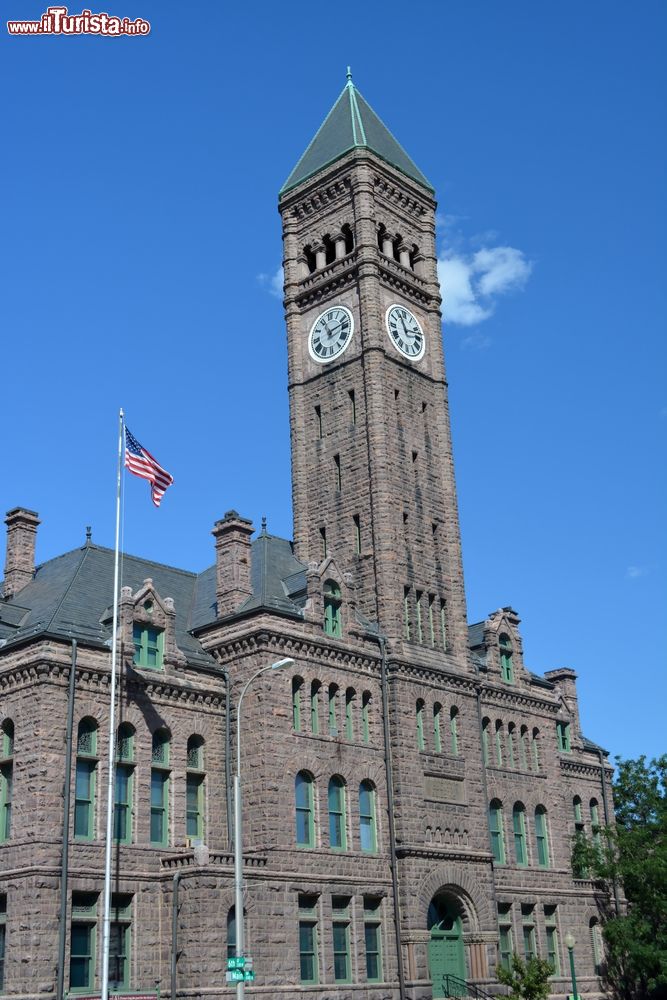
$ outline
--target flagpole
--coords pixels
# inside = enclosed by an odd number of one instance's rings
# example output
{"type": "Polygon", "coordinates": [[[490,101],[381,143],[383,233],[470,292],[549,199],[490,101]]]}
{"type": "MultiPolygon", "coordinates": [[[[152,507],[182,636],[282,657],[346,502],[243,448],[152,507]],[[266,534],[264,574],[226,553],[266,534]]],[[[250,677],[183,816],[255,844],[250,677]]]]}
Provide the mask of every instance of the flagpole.
{"type": "Polygon", "coordinates": [[[121,407],[119,415],[118,454],[116,505],[113,600],[111,671],[109,729],[109,747],[105,849],[103,908],[102,974],[101,1000],[108,1000],[109,988],[111,873],[111,856],[113,835],[116,731],[115,722],[118,607],[120,518],[121,504],[122,453],[124,414],[121,407]]]}

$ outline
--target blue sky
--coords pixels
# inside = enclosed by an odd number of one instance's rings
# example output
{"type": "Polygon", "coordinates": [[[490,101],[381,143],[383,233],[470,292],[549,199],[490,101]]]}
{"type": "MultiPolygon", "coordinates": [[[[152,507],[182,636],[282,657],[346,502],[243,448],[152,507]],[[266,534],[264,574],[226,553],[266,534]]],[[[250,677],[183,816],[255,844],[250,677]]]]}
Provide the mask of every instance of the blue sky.
{"type": "MultiPolygon", "coordinates": [[[[199,571],[213,561],[211,526],[230,507],[291,537],[289,442],[283,309],[274,287],[282,252],[276,193],[343,87],[348,63],[358,87],[437,189],[446,319],[444,329],[470,620],[510,603],[521,615],[527,663],[537,672],[566,664],[578,670],[582,720],[587,735],[622,756],[664,753],[665,429],[665,59],[666,6],[658,1],[565,3],[370,0],[348,7],[296,2],[243,4],[115,0],[101,9],[151,21],[151,35],[140,38],[2,36],[0,67],[4,105],[0,261],[4,431],[0,511],[20,504],[40,511],[39,562],[82,543],[89,523],[97,543],[113,545],[116,413],[124,405],[129,427],[177,479],[158,512],[151,507],[145,482],[127,483],[125,541],[130,552],[199,571]]],[[[7,0],[5,17],[39,17],[46,5],[7,0]]]]}

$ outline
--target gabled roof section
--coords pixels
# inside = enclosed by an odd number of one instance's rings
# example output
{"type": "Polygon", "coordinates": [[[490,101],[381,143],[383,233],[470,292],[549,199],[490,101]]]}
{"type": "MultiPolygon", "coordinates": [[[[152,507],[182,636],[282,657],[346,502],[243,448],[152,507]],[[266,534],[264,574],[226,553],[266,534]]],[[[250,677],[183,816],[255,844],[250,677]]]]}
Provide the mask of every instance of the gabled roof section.
{"type": "Polygon", "coordinates": [[[432,193],[433,187],[378,116],[371,108],[354,85],[348,68],[346,85],[327,117],[286,181],[280,192],[281,197],[302,182],[336,161],[353,148],[367,148],[432,193]]]}

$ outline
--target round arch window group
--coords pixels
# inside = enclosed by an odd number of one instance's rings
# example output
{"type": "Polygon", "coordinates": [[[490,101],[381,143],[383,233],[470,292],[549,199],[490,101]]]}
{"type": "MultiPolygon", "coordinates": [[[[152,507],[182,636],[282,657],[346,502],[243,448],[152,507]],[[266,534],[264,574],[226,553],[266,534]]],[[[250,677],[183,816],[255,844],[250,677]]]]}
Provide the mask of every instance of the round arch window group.
{"type": "Polygon", "coordinates": [[[327,813],[326,836],[322,830],[321,841],[318,845],[316,818],[317,787],[313,774],[303,769],[295,776],[295,818],[297,846],[305,848],[326,847],[336,851],[355,850],[371,853],[377,852],[377,791],[373,782],[367,779],[360,782],[357,792],[354,828],[348,810],[348,787],[342,775],[334,775],[329,779],[327,789],[327,813]]]}
{"type": "Polygon", "coordinates": [[[548,868],[551,864],[546,808],[540,804],[536,806],[533,815],[533,840],[534,850],[530,851],[529,828],[526,806],[521,802],[516,802],[512,809],[512,856],[511,861],[506,847],[505,826],[503,803],[495,797],[489,804],[489,826],[492,852],[495,863],[502,865],[513,863],[522,867],[528,866],[531,859],[539,868],[548,868]]]}

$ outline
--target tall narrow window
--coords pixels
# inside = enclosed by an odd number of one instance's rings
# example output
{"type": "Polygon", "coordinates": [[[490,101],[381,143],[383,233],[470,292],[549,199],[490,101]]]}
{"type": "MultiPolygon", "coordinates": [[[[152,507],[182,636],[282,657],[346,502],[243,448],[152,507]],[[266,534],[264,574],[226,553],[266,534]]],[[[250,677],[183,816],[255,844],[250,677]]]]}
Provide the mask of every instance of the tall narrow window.
{"type": "Polygon", "coordinates": [[[448,647],[448,639],[447,618],[446,603],[444,599],[440,599],[440,626],[442,647],[446,651],[448,647]]]}
{"type": "Polygon", "coordinates": [[[359,515],[353,515],[354,537],[354,550],[355,554],[360,555],[362,550],[361,541],[361,524],[359,515]]]}
{"type": "Polygon", "coordinates": [[[424,712],[425,704],[423,700],[419,699],[416,703],[416,728],[417,746],[419,751],[425,751],[424,725],[424,712]]]}
{"type": "Polygon", "coordinates": [[[459,750],[458,725],[459,712],[457,706],[453,706],[450,710],[450,741],[451,753],[457,757],[459,750]]]}
{"type": "Polygon", "coordinates": [[[403,604],[404,626],[404,638],[410,641],[411,637],[410,604],[410,588],[406,586],[403,593],[403,604]]]}
{"type": "Polygon", "coordinates": [[[525,725],[521,727],[520,733],[519,748],[520,767],[523,771],[528,769],[528,730],[525,725]]]}
{"type": "Polygon", "coordinates": [[[531,745],[533,769],[535,772],[539,772],[541,764],[540,760],[539,743],[539,730],[533,727],[531,745]]]}
{"type": "Polygon", "coordinates": [[[441,727],[442,707],[439,703],[435,703],[433,709],[433,730],[434,750],[438,753],[442,752],[442,740],[441,727]]]}
{"type": "Polygon", "coordinates": [[[319,699],[321,687],[321,682],[318,680],[313,680],[311,684],[310,705],[311,713],[311,732],[315,735],[319,734],[319,699]]]}
{"type": "Polygon", "coordinates": [[[535,835],[537,854],[537,859],[539,867],[544,868],[549,868],[549,850],[547,824],[547,813],[544,806],[538,805],[535,811],[535,835]]]}
{"type": "Polygon", "coordinates": [[[319,405],[316,405],[315,408],[316,429],[317,437],[322,440],[323,437],[323,426],[321,408],[319,405]]]}
{"type": "Polygon", "coordinates": [[[4,976],[5,958],[6,936],[7,899],[6,894],[0,893],[0,993],[4,992],[4,976]]]}
{"type": "Polygon", "coordinates": [[[489,764],[490,749],[489,745],[490,721],[489,717],[482,720],[482,747],[483,761],[485,765],[489,764]]]}
{"type": "Polygon", "coordinates": [[[232,958],[236,956],[236,925],[235,906],[233,906],[228,910],[226,924],[227,933],[226,937],[227,945],[227,959],[232,958]]]}
{"type": "Polygon", "coordinates": [[[603,974],[604,970],[603,964],[604,962],[604,947],[601,929],[598,919],[594,917],[589,920],[589,926],[591,937],[591,941],[594,964],[594,973],[599,976],[603,974]]]}
{"type": "Polygon", "coordinates": [[[489,825],[490,831],[492,852],[494,860],[497,864],[505,864],[506,860],[505,854],[503,824],[502,809],[502,804],[497,798],[491,801],[489,808],[489,825]]]}
{"type": "Polygon", "coordinates": [[[435,617],[435,603],[436,599],[434,594],[428,594],[428,622],[429,642],[433,648],[436,644],[435,617]]]}
{"type": "Polygon", "coordinates": [[[522,904],[521,908],[522,914],[522,928],[525,961],[529,963],[532,959],[537,957],[536,946],[534,911],[534,905],[522,904]]]}
{"type": "Polygon", "coordinates": [[[164,631],[139,624],[135,624],[133,628],[134,654],[134,665],[149,669],[163,669],[164,644],[164,631]]]}
{"type": "Polygon", "coordinates": [[[345,700],[345,738],[351,742],[354,738],[354,717],[356,698],[356,693],[355,689],[350,687],[346,689],[345,700]]]}
{"type": "Polygon", "coordinates": [[[511,904],[498,904],[498,911],[499,939],[499,960],[501,967],[510,970],[514,951],[512,931],[511,904]]]}
{"type": "Polygon", "coordinates": [[[345,794],[345,784],[341,776],[334,776],[329,780],[328,793],[329,835],[330,847],[337,850],[346,850],[345,794]]]}
{"type": "Polygon", "coordinates": [[[97,908],[98,898],[97,893],[81,892],[72,892],[70,941],[69,990],[94,987],[95,973],[94,945],[96,933],[97,908]]]}
{"type": "Polygon", "coordinates": [[[131,905],[132,897],[127,895],[113,894],[111,902],[108,976],[109,986],[115,990],[126,990],[130,985],[130,949],[131,927],[131,905]]]}
{"type": "Polygon", "coordinates": [[[559,750],[563,752],[571,752],[570,731],[570,723],[560,721],[556,723],[557,739],[557,745],[559,750]]]}
{"type": "MultiPolygon", "coordinates": [[[[580,796],[574,796],[573,801],[574,825],[575,844],[582,841],[585,836],[585,826],[583,820],[582,804],[580,796]]],[[[576,878],[585,878],[589,874],[579,860],[575,858],[575,863],[573,866],[573,876],[576,878]]]]}
{"type": "Polygon", "coordinates": [[[545,923],[545,931],[547,954],[547,960],[552,966],[554,970],[553,975],[558,976],[561,974],[557,924],[557,907],[554,905],[545,905],[544,909],[545,923]]]}
{"type": "Polygon", "coordinates": [[[324,586],[324,610],[325,614],[324,623],[324,629],[325,633],[334,637],[341,637],[342,633],[342,624],[341,609],[342,601],[340,588],[336,582],[332,580],[326,580],[324,586]]]}
{"type": "Polygon", "coordinates": [[[323,559],[327,557],[327,540],[326,529],[323,525],[319,530],[320,535],[321,551],[321,555],[323,559]]]}
{"type": "Polygon", "coordinates": [[[85,718],[78,724],[77,737],[77,751],[75,781],[74,836],[78,839],[93,839],[94,833],[95,794],[97,759],[97,723],[92,718],[85,718]]]}
{"type": "Polygon", "coordinates": [[[516,768],[516,727],[514,723],[508,723],[508,730],[507,744],[508,752],[508,764],[510,768],[516,768]]]}
{"type": "Polygon", "coordinates": [[[365,744],[369,743],[370,739],[370,714],[371,696],[370,692],[367,691],[362,694],[362,739],[365,744]]]}
{"type": "Polygon", "coordinates": [[[338,693],[339,689],[337,685],[333,683],[328,687],[328,727],[329,735],[334,736],[338,736],[337,704],[338,706],[338,693]]]}
{"type": "Polygon", "coordinates": [[[296,834],[297,845],[303,847],[314,847],[313,790],[313,777],[303,770],[297,774],[295,781],[296,834]]]}
{"type": "Polygon", "coordinates": [[[369,781],[364,781],[360,783],[359,794],[360,834],[360,845],[362,851],[373,853],[377,850],[376,821],[376,805],[375,801],[376,793],[374,785],[369,781]]]}
{"type": "Polygon", "coordinates": [[[366,978],[368,982],[382,982],[381,918],[381,900],[374,897],[364,896],[364,930],[366,965],[366,978]]]}
{"type": "Polygon", "coordinates": [[[340,454],[334,454],[334,477],[335,487],[336,491],[340,491],[342,487],[341,470],[340,454]]]}
{"type": "Polygon", "coordinates": [[[170,741],[169,733],[163,729],[159,729],[152,736],[152,757],[150,799],[150,843],[156,846],[165,846],[169,839],[168,821],[169,809],[169,787],[170,773],[169,769],[170,741]]]}
{"type": "Polygon", "coordinates": [[[7,840],[11,835],[12,813],[13,777],[14,738],[14,723],[8,719],[3,722],[0,732],[0,842],[7,840]]]}
{"type": "Polygon", "coordinates": [[[591,827],[593,844],[599,850],[601,847],[601,840],[600,823],[599,808],[597,799],[593,798],[590,802],[591,827]]]}
{"type": "Polygon", "coordinates": [[[522,803],[516,803],[513,809],[513,821],[514,843],[516,863],[521,866],[527,866],[526,834],[525,813],[525,808],[522,803]]]}
{"type": "Polygon", "coordinates": [[[496,762],[499,767],[502,767],[503,763],[503,726],[501,721],[497,720],[495,724],[495,752],[496,762]]]}
{"type": "Polygon", "coordinates": [[[348,394],[350,403],[350,411],[351,423],[356,426],[357,418],[355,392],[354,390],[348,390],[348,394]]]}
{"type": "Polygon", "coordinates": [[[424,639],[422,619],[422,603],[423,591],[416,591],[415,597],[416,619],[416,638],[419,643],[423,643],[424,639]]]}
{"type": "Polygon", "coordinates": [[[116,747],[115,787],[114,810],[114,840],[126,844],[132,841],[132,814],[134,761],[134,729],[129,723],[123,723],[118,727],[116,747]]]}
{"type": "Polygon", "coordinates": [[[299,895],[299,940],[300,980],[302,984],[315,984],[319,982],[318,967],[318,931],[317,896],[305,895],[299,895]]]}
{"type": "Polygon", "coordinates": [[[334,982],[346,983],[351,981],[350,942],[349,936],[350,918],[350,897],[332,897],[332,925],[334,972],[334,982]]]}
{"type": "Polygon", "coordinates": [[[186,800],[186,836],[193,840],[203,840],[204,834],[204,801],[205,783],[204,760],[204,738],[198,735],[191,735],[187,742],[186,800]]]}
{"type": "Polygon", "coordinates": [[[304,682],[301,677],[296,676],[292,678],[292,727],[295,732],[301,732],[301,706],[304,682]]]}
{"type": "Polygon", "coordinates": [[[510,637],[504,633],[499,636],[499,641],[501,668],[501,675],[503,682],[511,684],[514,682],[513,653],[510,637]]]}

